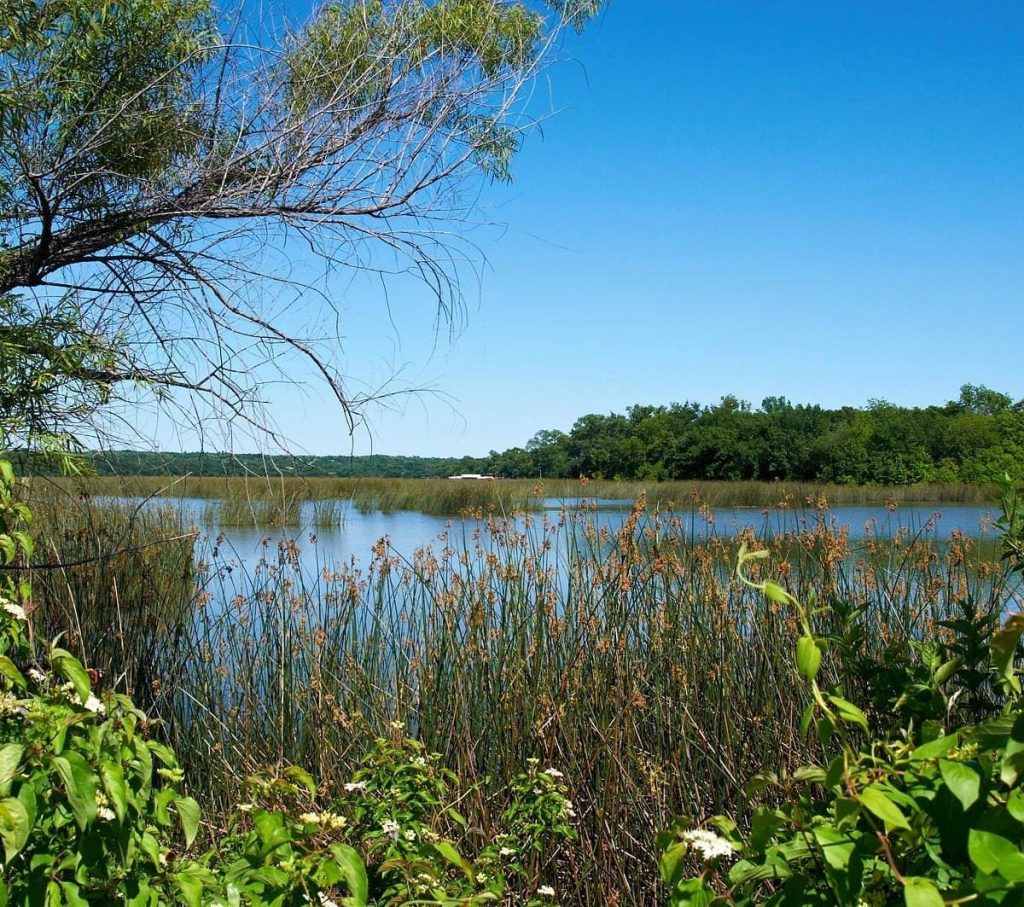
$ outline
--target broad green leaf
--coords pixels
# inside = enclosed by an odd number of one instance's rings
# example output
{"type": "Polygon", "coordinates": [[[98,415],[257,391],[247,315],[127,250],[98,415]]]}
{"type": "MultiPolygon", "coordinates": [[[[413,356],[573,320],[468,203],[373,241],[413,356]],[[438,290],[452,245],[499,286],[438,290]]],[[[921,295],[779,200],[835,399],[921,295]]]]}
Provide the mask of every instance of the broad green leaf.
{"type": "Polygon", "coordinates": [[[1001,859],[998,871],[1001,876],[1011,882],[1024,882],[1024,853],[1018,851],[1001,859]]]}
{"type": "Polygon", "coordinates": [[[934,687],[940,686],[950,678],[962,664],[962,658],[958,656],[941,665],[935,672],[932,679],[932,683],[934,687]]]}
{"type": "Polygon", "coordinates": [[[666,848],[662,852],[659,859],[659,866],[662,879],[669,887],[673,886],[682,879],[685,872],[685,859],[688,849],[684,843],[678,842],[666,848]]]}
{"type": "Polygon", "coordinates": [[[441,857],[454,866],[458,867],[466,876],[469,880],[473,880],[473,867],[466,858],[462,856],[454,845],[450,841],[442,840],[433,845],[435,850],[441,857]]]}
{"type": "Polygon", "coordinates": [[[1007,799],[1006,808],[1010,815],[1019,822],[1024,823],[1024,790],[1018,789],[1013,791],[1007,799]]]}
{"type": "Polygon", "coordinates": [[[1000,865],[1003,860],[1018,852],[1016,845],[1007,838],[997,832],[978,828],[970,828],[968,832],[968,853],[972,862],[982,871],[990,874],[998,871],[1000,865]]]}
{"type": "Polygon", "coordinates": [[[315,797],[317,792],[316,784],[311,774],[300,767],[296,766],[289,766],[284,769],[283,775],[294,783],[301,785],[308,791],[311,797],[315,797]]]}
{"type": "Polygon", "coordinates": [[[202,880],[194,874],[187,871],[187,866],[186,870],[173,873],[172,878],[181,895],[182,900],[187,907],[201,907],[203,888],[202,880]]]}
{"type": "Polygon", "coordinates": [[[868,810],[885,823],[887,830],[893,828],[910,828],[906,818],[899,808],[882,789],[872,784],[859,792],[858,799],[868,810]]]}
{"type": "Polygon", "coordinates": [[[854,850],[856,842],[847,835],[830,826],[825,825],[814,827],[813,833],[825,859],[832,868],[841,871],[846,870],[854,850]]]}
{"type": "Polygon", "coordinates": [[[19,766],[24,755],[24,746],[16,743],[10,743],[0,748],[0,797],[5,797],[9,794],[13,780],[17,775],[19,766]]]}
{"type": "Polygon", "coordinates": [[[126,814],[128,802],[128,789],[124,779],[123,770],[119,764],[104,760],[99,767],[104,789],[112,805],[119,822],[123,822],[126,814]]]}
{"type": "Polygon", "coordinates": [[[366,907],[368,899],[368,880],[364,864],[357,851],[348,845],[340,844],[335,844],[329,847],[335,861],[343,875],[348,886],[350,896],[343,900],[347,907],[366,907]]]}
{"type": "Polygon", "coordinates": [[[906,907],[945,907],[945,901],[938,887],[930,879],[915,877],[906,877],[904,881],[904,894],[906,907]]]}
{"type": "Polygon", "coordinates": [[[63,783],[70,804],[79,828],[83,830],[96,819],[96,778],[86,761],[79,753],[68,750],[64,755],[53,758],[53,763],[63,783]]]}
{"type": "Polygon", "coordinates": [[[1021,692],[1021,685],[1019,679],[1014,675],[1013,661],[1020,640],[1024,632],[1024,613],[1018,613],[1009,617],[1001,629],[992,636],[990,646],[993,665],[1007,686],[1015,692],[1021,692]]]}
{"type": "Polygon", "coordinates": [[[834,695],[829,695],[828,700],[835,708],[844,721],[860,726],[864,731],[868,732],[868,726],[866,717],[863,711],[855,705],[847,700],[834,695]]]}
{"type": "Polygon", "coordinates": [[[82,896],[79,886],[75,882],[61,881],[61,887],[63,898],[62,907],[90,907],[89,901],[82,896]]]}
{"type": "Polygon", "coordinates": [[[82,663],[68,651],[55,646],[50,652],[51,662],[55,670],[72,683],[82,703],[86,702],[91,692],[91,683],[82,663]]]}
{"type": "Polygon", "coordinates": [[[2,839],[5,855],[5,862],[9,863],[24,846],[27,841],[31,826],[25,806],[16,798],[8,797],[0,801],[0,839],[2,839]]]}
{"type": "Polygon", "coordinates": [[[9,657],[5,655],[0,655],[0,675],[4,676],[20,689],[27,689],[27,683],[24,677],[9,657]]]}
{"type": "Polygon", "coordinates": [[[966,812],[978,799],[980,791],[981,778],[975,769],[963,763],[943,759],[938,762],[941,775],[946,786],[957,798],[966,812]]]}
{"type": "Polygon", "coordinates": [[[740,860],[730,868],[728,878],[734,884],[741,884],[752,881],[760,881],[770,879],[785,879],[791,877],[792,872],[784,863],[769,863],[757,864],[747,860],[740,860]]]}
{"type": "Polygon", "coordinates": [[[1003,783],[1010,787],[1016,786],[1018,779],[1024,772],[1024,714],[1019,714],[1011,727],[1000,767],[1000,776],[1003,783]]]}
{"type": "Polygon", "coordinates": [[[827,775],[825,769],[820,766],[814,765],[805,765],[797,768],[793,774],[793,780],[802,783],[816,783],[821,784],[825,783],[827,775]]]}
{"type": "Polygon", "coordinates": [[[672,894],[672,901],[673,907],[707,907],[716,900],[716,892],[706,884],[702,878],[692,878],[678,884],[672,894]]]}
{"type": "Polygon", "coordinates": [[[175,800],[175,805],[186,841],[186,846],[190,846],[195,839],[199,828],[201,813],[199,804],[192,798],[178,796],[175,800]]]}
{"type": "Polygon", "coordinates": [[[957,734],[950,734],[925,743],[915,748],[909,755],[910,761],[921,761],[945,756],[950,750],[957,746],[959,738],[957,734]]]}

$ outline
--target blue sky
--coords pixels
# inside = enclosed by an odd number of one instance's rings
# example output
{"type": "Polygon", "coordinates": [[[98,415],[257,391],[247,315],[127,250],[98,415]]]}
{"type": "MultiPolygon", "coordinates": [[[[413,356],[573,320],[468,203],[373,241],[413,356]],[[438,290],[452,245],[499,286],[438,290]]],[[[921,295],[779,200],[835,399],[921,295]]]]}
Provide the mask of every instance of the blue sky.
{"type": "Polygon", "coordinates": [[[566,61],[549,70],[530,103],[536,116],[552,115],[515,160],[513,184],[488,186],[479,194],[480,220],[500,224],[473,234],[486,261],[481,286],[468,288],[466,322],[453,340],[435,335],[431,303],[415,285],[396,281],[385,313],[379,292],[355,282],[343,287],[347,367],[355,378],[435,390],[396,400],[391,411],[370,411],[370,426],[349,440],[340,416],[321,391],[282,390],[271,399],[275,419],[296,450],[320,453],[480,454],[525,443],[539,428],[567,429],[583,413],[618,411],[633,403],[714,402],[727,392],[756,403],[769,394],[826,406],[863,405],[872,397],[915,406],[956,398],[961,383],[978,383],[1024,397],[1021,316],[1024,311],[1024,7],[1018,2],[667,2],[612,0],[599,21],[565,46],[566,61]]]}

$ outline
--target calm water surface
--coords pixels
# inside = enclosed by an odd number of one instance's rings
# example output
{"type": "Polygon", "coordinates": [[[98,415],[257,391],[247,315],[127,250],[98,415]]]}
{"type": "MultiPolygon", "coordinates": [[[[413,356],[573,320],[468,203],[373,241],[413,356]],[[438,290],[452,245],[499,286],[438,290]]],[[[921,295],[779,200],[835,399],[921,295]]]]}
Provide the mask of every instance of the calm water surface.
{"type": "MultiPolygon", "coordinates": [[[[312,554],[316,569],[334,564],[369,561],[372,546],[385,537],[393,553],[410,560],[417,549],[435,542],[443,532],[458,550],[462,539],[470,540],[482,521],[467,518],[434,516],[413,511],[391,513],[361,512],[349,502],[340,502],[338,523],[332,527],[315,526],[311,502],[303,505],[300,526],[266,529],[239,526],[219,527],[215,514],[212,522],[203,522],[203,514],[210,515],[209,501],[185,499],[179,502],[184,514],[201,528],[201,555],[216,546],[221,562],[230,561],[245,569],[254,565],[266,554],[268,542],[275,546],[279,539],[293,539],[305,557],[312,554]]],[[[903,506],[892,511],[880,506],[835,507],[825,512],[802,510],[761,510],[753,508],[717,508],[705,514],[689,510],[662,515],[665,521],[678,516],[685,537],[699,540],[715,535],[729,538],[750,527],[759,537],[811,529],[824,520],[836,529],[847,528],[851,541],[889,537],[898,532],[942,541],[955,531],[977,538],[994,538],[997,534],[991,525],[995,514],[991,507],[944,504],[903,506]]],[[[630,502],[601,500],[589,502],[593,522],[616,532],[632,510],[630,502]]],[[[555,522],[566,508],[573,511],[580,502],[548,499],[543,513],[532,514],[532,531],[539,533],[544,516],[555,522]]]]}

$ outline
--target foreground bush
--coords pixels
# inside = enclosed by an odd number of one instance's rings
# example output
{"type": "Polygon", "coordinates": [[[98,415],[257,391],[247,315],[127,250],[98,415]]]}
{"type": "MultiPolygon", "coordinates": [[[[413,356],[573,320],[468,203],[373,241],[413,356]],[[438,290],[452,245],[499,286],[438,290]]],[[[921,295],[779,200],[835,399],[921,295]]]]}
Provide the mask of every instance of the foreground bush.
{"type": "MultiPolygon", "coordinates": [[[[572,809],[559,771],[534,764],[514,781],[500,827],[470,861],[450,837],[464,837],[466,822],[456,808],[458,780],[396,726],[389,740],[381,737],[337,802],[321,806],[312,777],[293,766],[249,778],[250,799],[233,813],[228,829],[213,834],[214,844],[203,852],[189,853],[200,831],[200,805],[179,790],[183,774],[173,751],[153,737],[153,726],[127,696],[95,689],[96,678],[67,649],[32,638],[30,588],[5,572],[0,580],[0,834],[4,855],[0,876],[0,905],[164,905],[290,905],[470,904],[501,900],[512,881],[532,904],[552,903],[555,889],[543,883],[544,857],[550,843],[570,837],[572,809]]],[[[33,552],[31,539],[20,527],[31,519],[27,508],[11,499],[13,476],[9,465],[0,461],[0,566],[14,569],[33,552]]]]}
{"type": "MultiPolygon", "coordinates": [[[[890,651],[876,671],[891,697],[891,709],[871,716],[847,699],[841,687],[829,690],[818,684],[823,656],[845,644],[844,639],[816,634],[813,602],[805,606],[774,582],[751,583],[743,570],[766,552],[740,552],[739,579],[759,588],[768,599],[799,611],[801,631],[796,647],[796,666],[808,685],[811,698],[800,727],[818,738],[824,758],[783,777],[763,775],[752,780],[748,792],[765,800],[743,830],[723,815],[708,822],[715,830],[689,827],[682,821],[662,837],[661,869],[674,907],[722,905],[879,905],[903,902],[908,907],[967,905],[1024,905],[1024,707],[1017,653],[1024,630],[1024,613],[1011,614],[1002,627],[967,610],[963,618],[945,623],[950,639],[927,641],[931,656],[926,677],[914,669],[910,643],[890,651]],[[959,701],[966,701],[980,720],[968,725],[950,720],[959,701]]],[[[1005,554],[1015,570],[1021,570],[1022,507],[1016,492],[1007,484],[1003,497],[1005,554]]]]}

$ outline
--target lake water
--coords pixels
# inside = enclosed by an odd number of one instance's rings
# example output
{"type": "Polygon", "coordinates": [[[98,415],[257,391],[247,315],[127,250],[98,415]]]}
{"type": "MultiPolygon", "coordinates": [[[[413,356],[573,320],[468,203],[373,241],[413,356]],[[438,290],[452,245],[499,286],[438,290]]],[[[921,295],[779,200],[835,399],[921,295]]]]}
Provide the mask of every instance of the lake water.
{"type": "MultiPolygon", "coordinates": [[[[179,502],[188,519],[200,527],[202,541],[199,552],[216,545],[220,562],[233,562],[246,569],[266,555],[268,539],[272,544],[283,538],[294,540],[304,555],[313,554],[317,569],[339,563],[368,562],[373,545],[385,537],[392,552],[410,561],[417,549],[435,542],[442,533],[459,549],[461,539],[470,539],[482,521],[459,517],[442,517],[411,511],[391,513],[361,512],[349,502],[339,502],[340,519],[334,527],[315,526],[312,503],[303,504],[299,526],[267,529],[252,527],[220,527],[215,519],[204,525],[203,514],[210,515],[209,501],[187,499],[179,502]]],[[[676,516],[682,536],[696,541],[712,535],[730,537],[750,528],[760,537],[812,529],[823,520],[837,529],[847,527],[852,542],[901,534],[942,541],[955,531],[974,538],[996,538],[992,525],[995,513],[991,507],[940,504],[903,506],[893,509],[877,506],[836,507],[826,511],[789,509],[765,511],[753,508],[718,508],[702,513],[692,509],[662,516],[666,521],[676,516]]],[[[585,503],[594,524],[616,532],[631,512],[632,503],[619,500],[590,500],[585,503]]],[[[533,527],[539,527],[546,516],[551,523],[579,508],[581,502],[547,499],[542,512],[531,514],[533,527]]]]}

